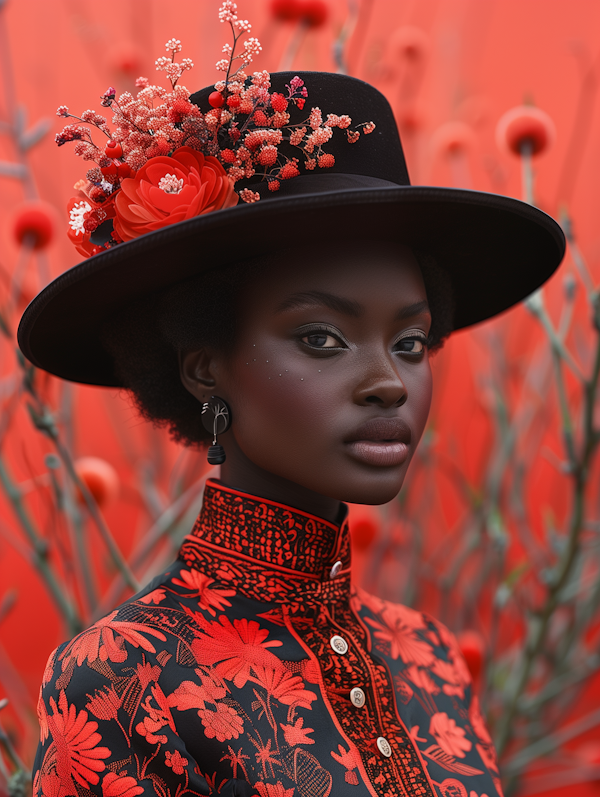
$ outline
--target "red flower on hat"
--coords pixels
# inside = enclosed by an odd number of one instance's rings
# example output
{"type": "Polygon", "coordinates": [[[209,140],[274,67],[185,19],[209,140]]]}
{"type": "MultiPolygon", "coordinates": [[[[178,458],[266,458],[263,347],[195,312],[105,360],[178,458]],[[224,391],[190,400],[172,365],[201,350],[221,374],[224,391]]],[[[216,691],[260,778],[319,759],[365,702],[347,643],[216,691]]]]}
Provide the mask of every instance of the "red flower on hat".
{"type": "Polygon", "coordinates": [[[224,168],[217,159],[185,146],[179,148],[170,156],[157,156],[147,161],[134,177],[122,180],[121,189],[115,199],[116,216],[114,226],[123,241],[131,240],[141,235],[181,221],[213,211],[231,207],[237,204],[238,198],[224,168]]]}
{"type": "Polygon", "coordinates": [[[102,204],[98,204],[88,197],[83,191],[79,191],[77,196],[71,198],[68,203],[67,208],[69,215],[68,237],[82,256],[89,257],[101,251],[106,247],[95,245],[91,240],[91,236],[94,231],[103,221],[113,218],[115,214],[114,204],[111,199],[102,204]]]}

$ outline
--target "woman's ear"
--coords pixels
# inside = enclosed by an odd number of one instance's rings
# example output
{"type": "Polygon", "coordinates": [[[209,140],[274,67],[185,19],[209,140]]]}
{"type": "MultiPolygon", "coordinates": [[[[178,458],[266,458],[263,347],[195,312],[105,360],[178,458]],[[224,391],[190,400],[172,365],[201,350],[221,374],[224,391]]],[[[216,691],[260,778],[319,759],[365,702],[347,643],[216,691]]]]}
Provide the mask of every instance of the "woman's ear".
{"type": "Polygon", "coordinates": [[[192,395],[200,401],[206,400],[207,387],[212,391],[216,384],[216,380],[213,374],[213,359],[210,353],[205,348],[200,350],[189,352],[179,352],[179,363],[180,377],[183,385],[192,395]]]}

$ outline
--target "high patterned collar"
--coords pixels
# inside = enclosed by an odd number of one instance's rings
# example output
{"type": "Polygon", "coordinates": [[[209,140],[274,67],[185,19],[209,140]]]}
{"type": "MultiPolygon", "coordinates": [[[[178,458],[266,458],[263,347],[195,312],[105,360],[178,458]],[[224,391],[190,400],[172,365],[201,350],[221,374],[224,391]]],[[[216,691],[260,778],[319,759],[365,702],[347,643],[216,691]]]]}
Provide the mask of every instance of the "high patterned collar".
{"type": "Polygon", "coordinates": [[[258,600],[279,602],[339,600],[349,589],[350,565],[350,543],[347,519],[338,525],[291,507],[229,488],[210,479],[206,486],[202,510],[191,533],[184,541],[178,557],[190,567],[194,567],[221,582],[232,586],[240,593],[258,600]]]}

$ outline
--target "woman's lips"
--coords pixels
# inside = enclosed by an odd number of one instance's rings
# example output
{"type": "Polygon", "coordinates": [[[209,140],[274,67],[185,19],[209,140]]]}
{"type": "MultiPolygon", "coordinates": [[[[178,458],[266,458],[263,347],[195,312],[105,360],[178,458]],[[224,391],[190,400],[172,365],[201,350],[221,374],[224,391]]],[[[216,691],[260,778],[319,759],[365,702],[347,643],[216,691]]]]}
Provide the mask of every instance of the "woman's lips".
{"type": "Polygon", "coordinates": [[[361,440],[351,442],[347,444],[351,455],[356,459],[367,464],[383,467],[396,467],[404,464],[408,456],[409,448],[407,444],[396,440],[390,441],[378,441],[361,440]]]}
{"type": "Polygon", "coordinates": [[[411,438],[411,429],[405,421],[399,418],[374,418],[363,424],[351,435],[345,441],[351,456],[364,463],[381,467],[396,467],[402,465],[408,457],[411,438]]]}

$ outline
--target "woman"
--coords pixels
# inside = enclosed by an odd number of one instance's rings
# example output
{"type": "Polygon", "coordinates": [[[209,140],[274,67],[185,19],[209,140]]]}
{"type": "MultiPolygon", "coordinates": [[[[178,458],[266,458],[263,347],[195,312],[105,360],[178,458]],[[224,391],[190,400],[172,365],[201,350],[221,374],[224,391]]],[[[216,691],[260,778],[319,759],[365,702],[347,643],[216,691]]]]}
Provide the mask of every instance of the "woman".
{"type": "MultiPolygon", "coordinates": [[[[173,154],[118,184],[106,188],[103,238],[80,237],[77,245],[101,247],[94,257],[55,280],[27,309],[18,334],[22,350],[33,363],[71,381],[128,387],[142,413],[187,445],[212,444],[208,457],[221,464],[220,479],[208,482],[202,511],[173,566],[111,614],[51,654],[39,704],[41,739],[35,766],[34,792],[45,795],[257,795],[261,797],[397,795],[491,796],[502,793],[494,754],[463,659],[451,634],[434,619],[351,588],[349,533],[344,502],[382,504],[397,495],[427,420],[432,389],[428,356],[450,332],[502,312],[540,286],[560,264],[565,244],[559,227],[541,212],[512,199],[473,192],[410,186],[393,114],[383,96],[365,83],[336,74],[272,75],[271,109],[299,127],[302,102],[278,112],[286,87],[307,85],[325,112],[373,120],[377,129],[367,138],[331,139],[327,173],[316,173],[284,153],[277,172],[244,173],[247,206],[235,206],[226,183],[209,183],[220,204],[173,226],[167,208],[160,219],[155,205],[194,183],[187,171],[175,172],[173,154]],[[290,162],[300,175],[282,182],[290,162]]],[[[192,97],[209,121],[214,110],[247,100],[224,84],[192,97]]],[[[230,126],[227,141],[210,157],[226,164],[235,137],[230,126]]],[[[74,208],[75,215],[98,213],[89,193],[74,208]]],[[[256,163],[269,143],[263,143],[250,153],[256,163]]],[[[183,170],[190,153],[176,162],[183,170]]]]}

